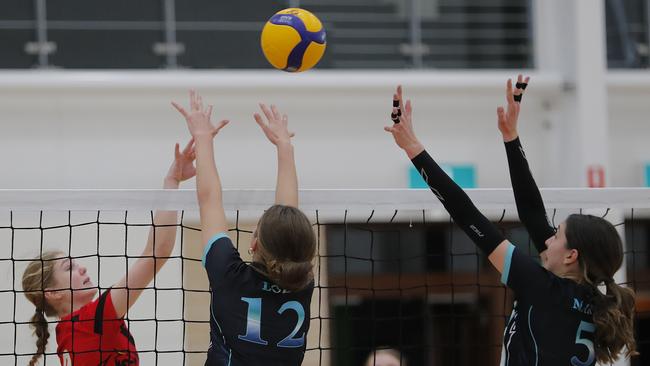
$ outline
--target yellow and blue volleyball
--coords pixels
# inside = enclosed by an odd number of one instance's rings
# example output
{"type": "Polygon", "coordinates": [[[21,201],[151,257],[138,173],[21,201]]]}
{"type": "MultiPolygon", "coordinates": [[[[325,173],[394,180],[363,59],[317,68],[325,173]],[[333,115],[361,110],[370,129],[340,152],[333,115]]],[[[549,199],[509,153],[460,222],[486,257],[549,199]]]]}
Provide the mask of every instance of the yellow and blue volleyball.
{"type": "Polygon", "coordinates": [[[289,8],[278,12],[270,18],[263,28],[261,36],[261,47],[266,58],[275,68],[289,72],[299,72],[307,70],[315,66],[321,58],[326,48],[326,33],[320,20],[311,12],[298,8],[289,8]]]}

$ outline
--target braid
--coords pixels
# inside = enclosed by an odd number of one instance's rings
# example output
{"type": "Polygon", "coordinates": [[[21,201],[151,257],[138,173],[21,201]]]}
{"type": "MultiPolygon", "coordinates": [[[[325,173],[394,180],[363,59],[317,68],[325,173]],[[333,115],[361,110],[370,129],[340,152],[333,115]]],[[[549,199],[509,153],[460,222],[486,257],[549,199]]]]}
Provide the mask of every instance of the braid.
{"type": "Polygon", "coordinates": [[[44,316],[54,316],[58,313],[46,300],[44,291],[47,287],[51,286],[53,282],[56,260],[61,258],[65,255],[58,251],[47,251],[42,253],[38,258],[30,262],[24,272],[22,279],[22,285],[25,297],[35,306],[36,310],[31,319],[30,327],[34,329],[34,334],[37,338],[36,346],[37,350],[30,361],[29,366],[36,365],[40,357],[45,354],[46,348],[50,336],[47,319],[44,316]]]}
{"type": "Polygon", "coordinates": [[[36,354],[32,356],[32,358],[29,363],[29,366],[33,366],[36,365],[40,357],[45,354],[46,347],[50,336],[48,325],[47,321],[42,310],[38,309],[37,310],[31,319],[31,323],[30,327],[34,328],[34,334],[37,338],[37,349],[36,354]]]}

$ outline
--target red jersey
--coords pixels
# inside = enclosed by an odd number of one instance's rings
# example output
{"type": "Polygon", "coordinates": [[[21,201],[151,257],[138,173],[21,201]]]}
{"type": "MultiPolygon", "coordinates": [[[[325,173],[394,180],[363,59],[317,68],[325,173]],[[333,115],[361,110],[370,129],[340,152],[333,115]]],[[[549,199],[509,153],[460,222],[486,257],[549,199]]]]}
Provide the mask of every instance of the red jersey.
{"type": "Polygon", "coordinates": [[[118,318],[114,307],[109,289],[102,294],[98,299],[84,306],[78,310],[62,318],[56,327],[56,336],[58,345],[57,352],[62,366],[139,366],[139,360],[134,340],[127,328],[125,322],[122,318],[118,318]]]}

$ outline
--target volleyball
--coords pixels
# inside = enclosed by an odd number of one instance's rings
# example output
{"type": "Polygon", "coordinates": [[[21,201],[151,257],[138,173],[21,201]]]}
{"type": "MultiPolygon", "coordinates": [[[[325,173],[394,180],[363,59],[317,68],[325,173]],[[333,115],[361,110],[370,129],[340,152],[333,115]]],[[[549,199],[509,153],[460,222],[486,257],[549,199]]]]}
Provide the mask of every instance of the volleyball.
{"type": "Polygon", "coordinates": [[[289,72],[299,72],[307,70],[315,66],[319,61],[324,53],[326,46],[326,33],[320,20],[311,12],[298,8],[289,8],[280,11],[273,15],[264,26],[261,36],[261,47],[266,58],[273,67],[289,72]]]}

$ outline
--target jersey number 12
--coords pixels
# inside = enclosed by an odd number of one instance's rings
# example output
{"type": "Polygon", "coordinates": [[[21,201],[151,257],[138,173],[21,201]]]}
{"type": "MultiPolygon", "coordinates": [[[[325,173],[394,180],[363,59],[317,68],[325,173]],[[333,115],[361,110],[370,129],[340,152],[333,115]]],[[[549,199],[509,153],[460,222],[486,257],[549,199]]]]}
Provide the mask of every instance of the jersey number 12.
{"type": "MultiPolygon", "coordinates": [[[[262,298],[251,298],[243,297],[240,299],[248,304],[248,308],[246,334],[237,336],[240,340],[263,345],[268,345],[268,342],[261,338],[261,318],[262,298]]],[[[303,347],[305,340],[304,332],[300,337],[295,337],[300,329],[305,319],[305,312],[303,307],[298,301],[289,301],[282,304],[277,313],[282,314],[288,310],[292,310],[296,312],[298,316],[297,322],[292,332],[281,341],[277,343],[277,347],[290,348],[294,348],[303,347]]]]}

